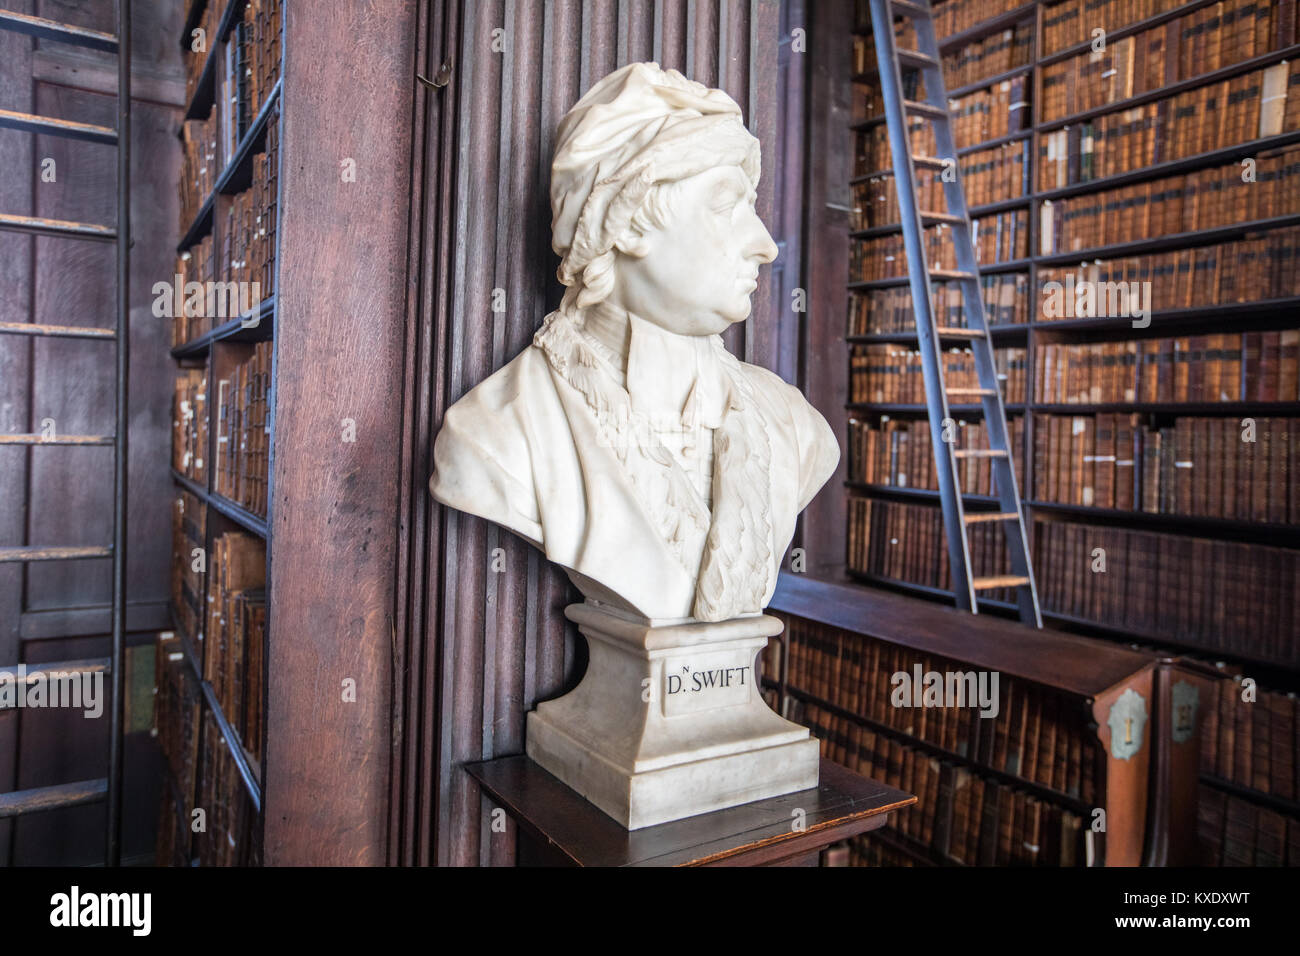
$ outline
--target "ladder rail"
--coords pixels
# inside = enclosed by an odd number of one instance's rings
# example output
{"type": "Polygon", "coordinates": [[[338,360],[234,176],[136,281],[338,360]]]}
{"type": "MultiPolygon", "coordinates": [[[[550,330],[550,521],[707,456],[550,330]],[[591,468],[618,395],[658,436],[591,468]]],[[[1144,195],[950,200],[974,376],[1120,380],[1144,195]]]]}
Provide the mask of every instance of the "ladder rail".
{"type": "Polygon", "coordinates": [[[930,273],[923,250],[923,229],[916,196],[916,184],[902,88],[901,70],[897,59],[889,0],[870,0],[876,51],[901,220],[919,344],[924,372],[923,381],[931,417],[930,431],[943,514],[955,516],[954,523],[946,535],[952,584],[959,609],[978,612],[968,549],[964,545],[964,511],[958,485],[956,464],[950,453],[952,443],[944,441],[945,423],[952,421],[942,371],[941,345],[935,330],[930,273]]]}
{"type": "Polygon", "coordinates": [[[130,264],[131,84],[131,0],[118,0],[117,181],[116,302],[116,382],[113,519],[111,670],[110,679],[110,724],[106,806],[105,862],[108,867],[120,867],[122,818],[126,615],[126,534],[128,485],[130,264]]]}

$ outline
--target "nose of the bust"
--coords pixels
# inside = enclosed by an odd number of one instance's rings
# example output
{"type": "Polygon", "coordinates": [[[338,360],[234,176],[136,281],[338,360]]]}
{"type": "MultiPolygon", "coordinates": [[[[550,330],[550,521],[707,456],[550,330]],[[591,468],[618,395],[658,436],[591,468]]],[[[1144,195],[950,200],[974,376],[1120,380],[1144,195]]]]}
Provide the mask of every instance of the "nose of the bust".
{"type": "Polygon", "coordinates": [[[779,251],[773,239],[762,221],[755,212],[752,216],[750,233],[746,253],[749,258],[755,259],[761,264],[768,264],[775,260],[779,251]]]}

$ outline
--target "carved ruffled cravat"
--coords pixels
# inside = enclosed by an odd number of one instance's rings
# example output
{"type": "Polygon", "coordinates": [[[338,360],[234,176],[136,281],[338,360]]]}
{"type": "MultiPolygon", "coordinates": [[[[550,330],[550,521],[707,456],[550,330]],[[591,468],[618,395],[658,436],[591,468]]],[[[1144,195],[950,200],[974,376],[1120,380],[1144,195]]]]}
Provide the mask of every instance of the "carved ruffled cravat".
{"type": "Polygon", "coordinates": [[[550,315],[534,340],[558,374],[581,393],[597,420],[598,432],[615,452],[637,494],[639,504],[686,572],[698,576],[692,616],[701,621],[717,621],[761,610],[772,566],[771,520],[769,512],[771,451],[763,416],[736,359],[727,352],[718,336],[689,337],[674,335],[631,315],[627,359],[583,326],[581,316],[558,310],[550,315]],[[664,429],[712,429],[711,504],[697,488],[690,473],[664,443],[664,429]]]}
{"type": "Polygon", "coordinates": [[[584,336],[607,362],[614,379],[628,392],[631,410],[650,422],[654,433],[690,478],[692,486],[704,501],[707,511],[712,509],[713,430],[720,426],[730,399],[731,381],[717,354],[723,350],[719,336],[678,336],[625,311],[603,306],[583,311],[579,322],[584,336]]]}

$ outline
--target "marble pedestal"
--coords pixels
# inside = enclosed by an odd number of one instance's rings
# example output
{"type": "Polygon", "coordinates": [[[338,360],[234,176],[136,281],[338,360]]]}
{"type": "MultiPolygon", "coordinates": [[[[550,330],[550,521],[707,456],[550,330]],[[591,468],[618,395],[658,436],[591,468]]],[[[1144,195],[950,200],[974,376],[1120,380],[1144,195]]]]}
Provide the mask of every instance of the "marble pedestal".
{"type": "Polygon", "coordinates": [[[526,750],[529,757],[630,831],[818,785],[819,745],[807,729],[780,717],[763,702],[754,679],[756,655],[783,626],[778,619],[763,615],[718,622],[652,626],[586,603],[567,606],[565,615],[578,624],[589,645],[590,666],[578,687],[564,697],[539,704],[527,717],[526,750]]]}

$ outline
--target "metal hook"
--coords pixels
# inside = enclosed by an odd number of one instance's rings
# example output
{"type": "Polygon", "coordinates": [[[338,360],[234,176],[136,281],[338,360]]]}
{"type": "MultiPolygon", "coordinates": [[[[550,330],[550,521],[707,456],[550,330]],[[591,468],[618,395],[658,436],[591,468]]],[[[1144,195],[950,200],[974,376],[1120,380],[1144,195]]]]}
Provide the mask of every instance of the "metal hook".
{"type": "Polygon", "coordinates": [[[431,80],[417,72],[415,75],[417,80],[430,89],[440,89],[448,85],[451,73],[451,67],[449,63],[444,62],[439,69],[433,80],[431,80]]]}

